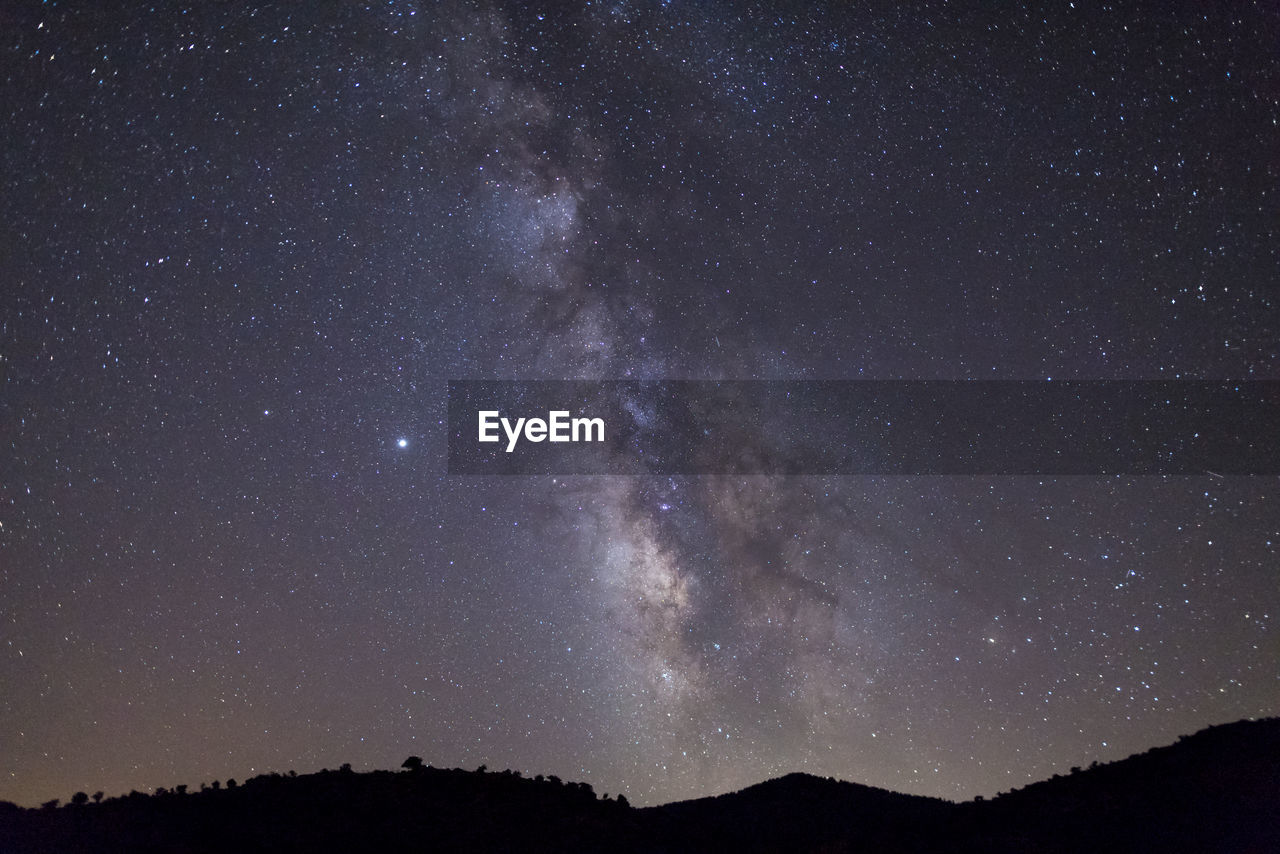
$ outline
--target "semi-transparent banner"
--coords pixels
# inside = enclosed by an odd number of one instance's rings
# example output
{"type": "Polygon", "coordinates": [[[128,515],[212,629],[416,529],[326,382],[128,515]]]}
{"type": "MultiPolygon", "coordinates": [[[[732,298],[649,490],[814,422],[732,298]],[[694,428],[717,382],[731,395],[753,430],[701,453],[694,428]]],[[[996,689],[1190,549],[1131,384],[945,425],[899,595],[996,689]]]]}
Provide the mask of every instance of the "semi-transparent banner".
{"type": "Polygon", "coordinates": [[[448,472],[455,475],[604,474],[645,475],[756,474],[779,475],[1280,475],[1280,381],[478,381],[462,380],[448,383],[448,472]]]}

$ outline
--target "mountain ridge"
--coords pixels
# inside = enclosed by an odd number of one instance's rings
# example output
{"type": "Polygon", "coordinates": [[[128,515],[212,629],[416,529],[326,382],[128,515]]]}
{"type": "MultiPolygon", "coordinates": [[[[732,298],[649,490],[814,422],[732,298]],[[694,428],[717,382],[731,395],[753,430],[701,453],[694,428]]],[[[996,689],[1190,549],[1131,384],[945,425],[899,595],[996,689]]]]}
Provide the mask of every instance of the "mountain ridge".
{"type": "Polygon", "coordinates": [[[993,798],[954,802],[796,772],[724,794],[635,809],[624,798],[598,798],[590,785],[511,771],[436,769],[411,756],[401,771],[354,772],[348,767],[301,775],[270,774],[187,793],[185,786],[88,803],[84,796],[63,807],[24,808],[0,801],[0,850],[16,852],[185,851],[196,852],[406,850],[475,851],[901,851],[1280,851],[1280,717],[1213,726],[1128,758],[1050,778],[993,798]]]}

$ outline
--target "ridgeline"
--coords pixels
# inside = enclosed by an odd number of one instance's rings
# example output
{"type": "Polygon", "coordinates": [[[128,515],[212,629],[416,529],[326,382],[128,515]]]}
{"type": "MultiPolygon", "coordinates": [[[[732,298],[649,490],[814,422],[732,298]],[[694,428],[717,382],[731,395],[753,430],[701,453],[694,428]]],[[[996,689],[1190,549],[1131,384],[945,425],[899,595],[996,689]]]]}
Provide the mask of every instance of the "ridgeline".
{"type": "Polygon", "coordinates": [[[958,804],[797,773],[720,796],[636,810],[622,797],[598,797],[589,785],[505,771],[435,769],[412,756],[399,771],[352,772],[349,768],[303,775],[270,774],[190,792],[183,786],[95,801],[80,792],[64,807],[55,802],[30,810],[0,801],[0,852],[343,852],[362,851],[901,852],[1261,852],[1280,851],[1280,718],[1217,726],[1125,760],[1059,776],[997,797],[958,804]]]}

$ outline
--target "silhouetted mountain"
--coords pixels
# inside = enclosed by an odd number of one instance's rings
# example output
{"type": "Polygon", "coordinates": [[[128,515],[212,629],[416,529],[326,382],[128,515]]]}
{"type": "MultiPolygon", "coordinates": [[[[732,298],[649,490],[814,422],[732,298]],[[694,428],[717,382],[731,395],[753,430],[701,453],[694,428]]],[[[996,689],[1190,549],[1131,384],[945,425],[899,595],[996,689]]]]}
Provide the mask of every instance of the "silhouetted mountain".
{"type": "Polygon", "coordinates": [[[967,832],[1003,841],[986,850],[1029,850],[1020,840],[1033,841],[1037,851],[1195,851],[1280,852],[1280,718],[1216,726],[1128,759],[1036,783],[986,803],[964,803],[967,832]]]}
{"type": "Polygon", "coordinates": [[[1178,742],[1120,761],[1044,781],[996,798],[957,804],[796,774],[730,794],[654,808],[662,838],[693,842],[697,848],[757,852],[775,851],[1124,852],[1280,852],[1280,718],[1212,727],[1178,742]]]}
{"type": "Polygon", "coordinates": [[[581,851],[658,852],[703,851],[885,852],[904,851],[993,852],[1141,851],[1280,852],[1280,718],[1215,727],[1123,761],[1057,777],[996,798],[957,804],[796,773],[726,795],[632,810],[624,800],[599,799],[588,785],[502,773],[433,769],[411,758],[400,772],[353,773],[348,769],[296,776],[268,775],[187,794],[184,787],[147,796],[136,792],[96,804],[80,793],[67,806],[26,809],[0,802],[0,852],[116,852],[581,851]]]}
{"type": "Polygon", "coordinates": [[[732,793],[643,810],[659,838],[672,844],[672,850],[785,851],[918,851],[936,848],[937,830],[947,825],[958,808],[953,802],[921,797],[805,774],[795,773],[732,793]]]}

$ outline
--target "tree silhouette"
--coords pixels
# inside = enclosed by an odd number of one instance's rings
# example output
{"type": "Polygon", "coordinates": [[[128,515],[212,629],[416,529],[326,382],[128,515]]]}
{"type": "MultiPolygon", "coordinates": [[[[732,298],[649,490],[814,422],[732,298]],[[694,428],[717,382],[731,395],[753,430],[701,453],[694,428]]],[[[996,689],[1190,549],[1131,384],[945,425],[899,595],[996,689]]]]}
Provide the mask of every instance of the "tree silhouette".
{"type": "Polygon", "coordinates": [[[419,757],[415,755],[414,756],[410,756],[402,763],[401,767],[412,772],[421,770],[423,767],[423,760],[419,757]]]}
{"type": "MultiPolygon", "coordinates": [[[[93,801],[96,803],[100,803],[104,796],[104,793],[101,791],[96,791],[92,797],[93,801]]],[[[185,785],[183,788],[185,789],[185,785]]]]}
{"type": "Polygon", "coordinates": [[[79,791],[74,794],[71,799],[71,804],[79,806],[87,804],[89,798],[88,794],[82,791],[79,791]]]}

